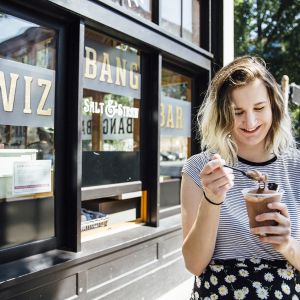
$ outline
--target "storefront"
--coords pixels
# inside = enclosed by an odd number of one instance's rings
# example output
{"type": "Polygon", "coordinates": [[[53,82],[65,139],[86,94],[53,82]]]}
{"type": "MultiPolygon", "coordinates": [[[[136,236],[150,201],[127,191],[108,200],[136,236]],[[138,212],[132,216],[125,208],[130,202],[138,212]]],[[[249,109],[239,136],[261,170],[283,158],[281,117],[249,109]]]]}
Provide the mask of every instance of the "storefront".
{"type": "Polygon", "coordinates": [[[0,1],[0,274],[0,299],[155,299],[187,278],[181,254],[180,182],[182,165],[189,156],[200,151],[195,128],[196,113],[212,75],[224,63],[224,1],[177,0],[132,0],[14,1],[0,1]]]}

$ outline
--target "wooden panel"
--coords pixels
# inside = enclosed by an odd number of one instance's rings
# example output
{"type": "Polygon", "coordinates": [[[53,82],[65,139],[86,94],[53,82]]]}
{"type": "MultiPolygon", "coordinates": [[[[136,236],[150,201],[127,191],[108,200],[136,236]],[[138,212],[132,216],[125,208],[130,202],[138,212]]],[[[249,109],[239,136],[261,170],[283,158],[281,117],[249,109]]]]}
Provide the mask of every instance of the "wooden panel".
{"type": "MultiPolygon", "coordinates": [[[[175,231],[147,239],[134,245],[128,246],[118,251],[102,252],[97,255],[91,255],[74,260],[65,265],[61,264],[58,270],[41,275],[39,271],[29,279],[28,277],[21,282],[16,283],[11,281],[9,285],[5,287],[0,285],[0,300],[13,299],[21,300],[34,299],[60,300],[71,299],[85,300],[92,299],[134,300],[137,299],[152,300],[156,299],[163,294],[176,286],[191,276],[185,269],[180,249],[181,245],[181,230],[175,230],[175,231]]],[[[96,254],[106,240],[102,238],[97,240],[90,250],[96,254]]],[[[134,233],[134,229],[132,229],[122,236],[124,240],[134,233]]],[[[110,235],[109,240],[115,240],[115,243],[122,243],[122,239],[117,241],[116,235],[110,235]]],[[[41,264],[51,260],[49,256],[42,260],[36,260],[41,264]]],[[[34,268],[31,261],[28,267],[34,268]]],[[[166,220],[162,220],[162,226],[165,225],[166,220]]],[[[138,240],[138,235],[135,231],[134,235],[138,240]]]]}
{"type": "Polygon", "coordinates": [[[168,257],[169,256],[176,254],[178,257],[179,253],[181,255],[182,236],[181,234],[177,235],[171,237],[167,239],[164,239],[161,246],[162,256],[164,259],[168,257]]]}
{"type": "Polygon", "coordinates": [[[9,299],[22,300],[45,299],[58,300],[63,299],[61,300],[72,299],[77,299],[78,297],[76,293],[76,284],[77,286],[76,274],[66,278],[62,280],[51,283],[29,291],[27,293],[21,294],[9,299]]]}
{"type": "Polygon", "coordinates": [[[148,264],[157,260],[157,243],[147,246],[140,250],[131,253],[122,257],[113,260],[106,263],[93,268],[88,271],[88,281],[87,286],[88,290],[93,289],[98,286],[100,287],[105,284],[108,284],[110,280],[117,280],[117,277],[126,274],[126,272],[131,272],[135,269],[142,267],[144,265],[148,264]]]}
{"type": "MultiPolygon", "coordinates": [[[[150,271],[141,273],[133,279],[125,283],[119,282],[118,286],[107,290],[105,293],[99,293],[93,297],[90,295],[88,295],[87,299],[110,300],[142,300],[153,300],[157,299],[162,295],[171,289],[177,286],[181,283],[186,280],[191,276],[185,269],[184,264],[182,258],[178,258],[169,263],[164,265],[160,265],[155,269],[150,271]]],[[[191,288],[192,291],[192,285],[191,288]]]]}

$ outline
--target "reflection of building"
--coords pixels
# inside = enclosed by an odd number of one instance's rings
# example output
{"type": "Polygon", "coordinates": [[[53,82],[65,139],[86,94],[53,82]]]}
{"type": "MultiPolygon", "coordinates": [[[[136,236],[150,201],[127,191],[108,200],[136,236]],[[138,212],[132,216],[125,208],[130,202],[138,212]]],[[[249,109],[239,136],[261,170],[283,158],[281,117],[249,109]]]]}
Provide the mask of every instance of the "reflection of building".
{"type": "Polygon", "coordinates": [[[13,59],[23,63],[30,64],[51,69],[54,69],[55,49],[55,44],[52,43],[56,41],[53,37],[53,33],[45,28],[33,27],[28,27],[22,34],[0,43],[0,58],[13,59]]]}
{"type": "Polygon", "coordinates": [[[161,5],[164,1],[144,0],[144,6],[137,7],[134,1],[120,1],[95,1],[81,0],[77,6],[74,1],[41,1],[38,8],[31,0],[23,4],[19,1],[7,0],[5,6],[0,3],[0,26],[9,28],[8,32],[0,31],[0,128],[1,142],[5,148],[0,157],[10,171],[9,180],[2,167],[0,177],[0,190],[8,181],[14,194],[2,193],[0,205],[0,268],[0,298],[63,299],[155,299],[187,278],[181,254],[180,187],[180,171],[185,159],[199,150],[194,123],[195,115],[216,65],[221,66],[224,60],[224,36],[222,11],[228,9],[228,1],[212,1],[210,5],[198,0],[172,1],[182,18],[177,22],[172,11],[167,10],[161,5]],[[34,152],[33,163],[26,161],[23,153],[34,152]],[[192,15],[192,23],[184,23],[187,15],[192,15]],[[4,153],[12,152],[14,157],[6,160],[4,153]],[[193,10],[186,13],[180,5],[185,2],[189,3],[183,8],[193,10]],[[178,35],[173,35],[173,24],[177,24],[178,35]],[[14,185],[12,178],[17,178],[19,186],[14,185]],[[165,25],[162,16],[166,16],[169,25],[165,25]],[[19,196],[17,188],[24,193],[19,196]]]}

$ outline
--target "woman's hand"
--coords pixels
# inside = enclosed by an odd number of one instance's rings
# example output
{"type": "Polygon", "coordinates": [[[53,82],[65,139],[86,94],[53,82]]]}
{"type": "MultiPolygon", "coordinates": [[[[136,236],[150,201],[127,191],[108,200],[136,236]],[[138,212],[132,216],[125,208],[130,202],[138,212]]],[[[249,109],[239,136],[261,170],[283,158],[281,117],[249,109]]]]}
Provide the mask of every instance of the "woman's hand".
{"type": "Polygon", "coordinates": [[[256,217],[256,221],[262,221],[271,220],[275,221],[279,225],[271,226],[265,226],[252,228],[251,231],[253,234],[264,235],[266,236],[260,236],[260,240],[265,243],[271,243],[275,250],[282,252],[288,245],[291,239],[291,224],[289,215],[288,210],[285,204],[280,202],[274,202],[268,204],[268,208],[269,208],[275,211],[261,214],[256,217]]]}
{"type": "Polygon", "coordinates": [[[217,203],[224,201],[227,191],[233,186],[234,182],[234,176],[232,170],[223,166],[225,162],[220,156],[219,154],[214,154],[211,159],[204,167],[200,174],[200,176],[203,188],[206,195],[209,199],[217,203]]]}

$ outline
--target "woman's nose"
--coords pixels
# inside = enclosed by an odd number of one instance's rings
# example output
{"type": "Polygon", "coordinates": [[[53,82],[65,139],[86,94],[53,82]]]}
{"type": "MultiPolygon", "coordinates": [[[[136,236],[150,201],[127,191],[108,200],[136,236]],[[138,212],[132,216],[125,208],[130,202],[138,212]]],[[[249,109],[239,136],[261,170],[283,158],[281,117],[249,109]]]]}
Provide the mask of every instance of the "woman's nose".
{"type": "Polygon", "coordinates": [[[245,114],[245,120],[244,120],[246,127],[246,129],[253,129],[255,127],[256,123],[257,122],[255,113],[251,112],[249,112],[245,114]]]}

